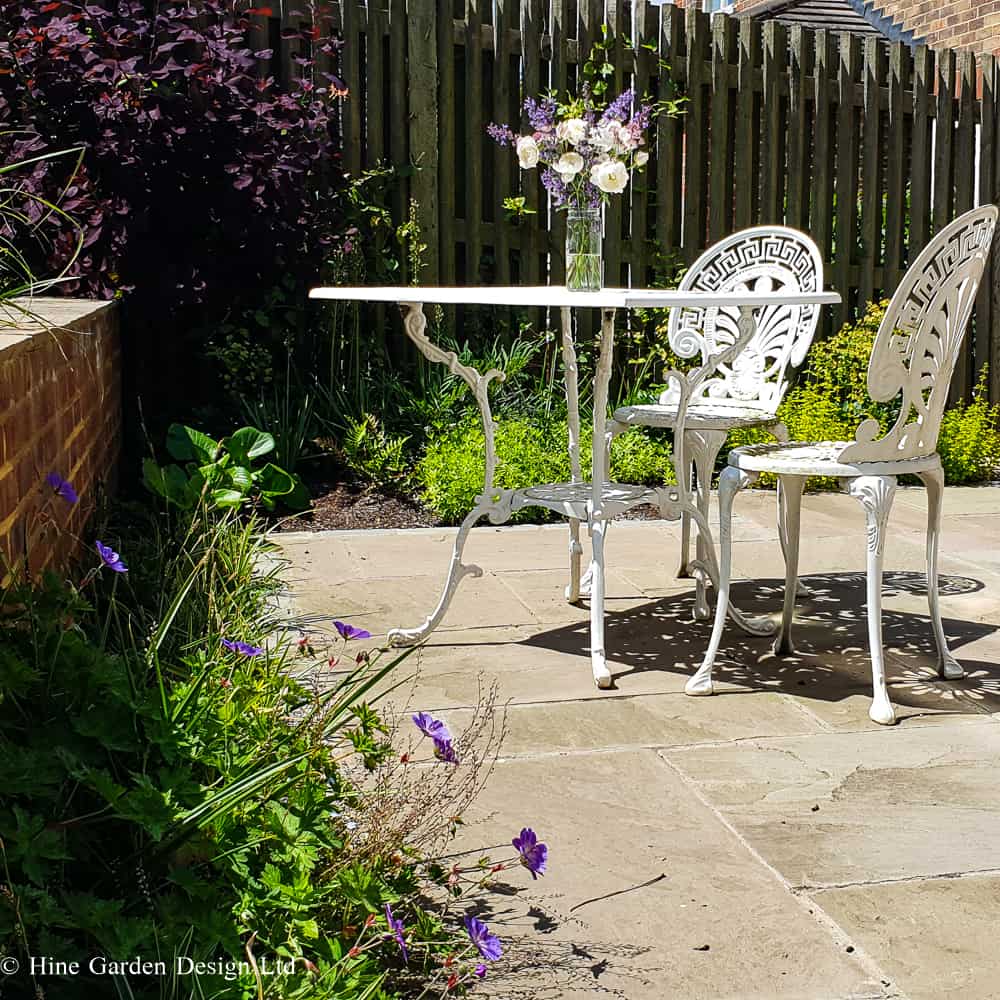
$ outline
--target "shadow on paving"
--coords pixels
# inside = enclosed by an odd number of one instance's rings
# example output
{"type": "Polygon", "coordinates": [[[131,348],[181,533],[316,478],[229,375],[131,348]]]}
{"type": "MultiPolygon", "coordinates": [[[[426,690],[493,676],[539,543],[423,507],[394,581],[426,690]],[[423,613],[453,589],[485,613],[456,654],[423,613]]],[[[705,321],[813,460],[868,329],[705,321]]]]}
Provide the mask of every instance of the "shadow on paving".
{"type": "MultiPolygon", "coordinates": [[[[776,691],[835,702],[870,685],[864,573],[806,575],[800,580],[805,590],[797,600],[793,634],[796,654],[777,658],[771,650],[772,639],[748,635],[729,621],[724,633],[715,672],[716,679],[752,689],[776,691]]],[[[899,707],[938,708],[965,714],[994,710],[987,702],[994,700],[1000,711],[1000,664],[963,658],[961,648],[998,632],[1000,625],[943,618],[948,643],[968,674],[958,681],[941,681],[936,674],[936,649],[929,615],[883,609],[883,631],[892,701],[899,707]]],[[[700,663],[711,636],[711,621],[693,621],[691,592],[663,597],[624,611],[607,610],[605,623],[607,652],[617,689],[627,689],[629,676],[650,670],[689,676],[700,663]]],[[[732,598],[741,609],[756,615],[780,613],[784,584],[773,581],[733,581],[732,598]]],[[[547,630],[524,640],[521,644],[554,650],[589,659],[589,624],[585,621],[547,630]]],[[[924,575],[910,572],[887,572],[884,578],[883,599],[903,594],[927,595],[924,575]]],[[[983,582],[968,577],[940,576],[941,597],[965,595],[983,590],[983,582]]]]}

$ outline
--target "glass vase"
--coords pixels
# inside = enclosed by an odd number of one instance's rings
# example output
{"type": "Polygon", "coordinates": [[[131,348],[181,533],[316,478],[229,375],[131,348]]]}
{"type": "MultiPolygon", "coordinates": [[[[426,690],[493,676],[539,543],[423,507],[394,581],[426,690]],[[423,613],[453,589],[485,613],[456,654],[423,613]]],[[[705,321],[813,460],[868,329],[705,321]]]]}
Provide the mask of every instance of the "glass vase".
{"type": "Polygon", "coordinates": [[[599,291],[602,287],[603,262],[602,257],[602,215],[600,207],[568,208],[566,236],[566,288],[571,291],[599,291]]]}

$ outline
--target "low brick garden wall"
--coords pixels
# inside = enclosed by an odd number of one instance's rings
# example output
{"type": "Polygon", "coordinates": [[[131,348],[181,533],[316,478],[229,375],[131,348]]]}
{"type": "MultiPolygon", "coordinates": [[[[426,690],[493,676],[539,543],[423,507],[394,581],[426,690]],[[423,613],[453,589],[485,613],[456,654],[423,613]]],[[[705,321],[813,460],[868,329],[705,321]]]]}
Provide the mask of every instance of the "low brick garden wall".
{"type": "Polygon", "coordinates": [[[0,321],[0,498],[0,578],[25,559],[32,576],[49,567],[62,569],[77,552],[80,543],[93,544],[83,532],[100,496],[115,487],[121,435],[121,361],[117,309],[113,303],[48,298],[19,303],[32,312],[30,317],[7,311],[0,321]],[[45,479],[53,471],[68,480],[80,495],[80,502],[72,506],[55,494],[45,479]]]}

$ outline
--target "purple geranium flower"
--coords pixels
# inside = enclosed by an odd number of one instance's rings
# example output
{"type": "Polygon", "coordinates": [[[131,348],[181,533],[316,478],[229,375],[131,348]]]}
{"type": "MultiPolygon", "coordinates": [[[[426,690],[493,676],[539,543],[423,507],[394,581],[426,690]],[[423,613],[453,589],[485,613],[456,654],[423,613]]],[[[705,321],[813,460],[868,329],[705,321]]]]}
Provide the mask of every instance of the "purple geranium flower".
{"type": "Polygon", "coordinates": [[[77,503],[79,499],[77,492],[69,482],[56,472],[52,471],[48,475],[45,480],[55,493],[71,505],[77,503]]]}
{"type": "Polygon", "coordinates": [[[445,741],[450,741],[451,737],[450,733],[446,725],[443,721],[435,719],[428,713],[420,712],[412,716],[412,720],[423,735],[436,740],[445,741]]]}
{"type": "Polygon", "coordinates": [[[335,628],[344,640],[359,639],[367,639],[372,637],[370,632],[341,621],[334,621],[335,628]]]}
{"type": "Polygon", "coordinates": [[[519,854],[521,863],[531,872],[533,879],[537,879],[538,875],[544,873],[547,859],[547,846],[543,843],[538,842],[537,836],[531,828],[523,828],[518,837],[513,838],[512,844],[519,854]]]}
{"type": "Polygon", "coordinates": [[[459,764],[459,759],[457,753],[450,739],[446,739],[434,738],[434,754],[437,759],[448,763],[459,764]]]}
{"type": "Polygon", "coordinates": [[[123,573],[127,572],[127,568],[118,553],[114,551],[108,546],[105,545],[98,539],[95,544],[98,553],[104,565],[115,572],[119,573],[123,573]]]}
{"type": "Polygon", "coordinates": [[[221,641],[222,646],[230,652],[236,652],[248,657],[256,657],[262,655],[264,651],[263,649],[241,641],[223,638],[221,641]]]}
{"type": "Polygon", "coordinates": [[[399,946],[404,962],[408,962],[408,954],[405,941],[403,934],[404,928],[403,922],[394,918],[390,904],[386,903],[385,908],[386,917],[390,931],[399,946]]]}
{"type": "Polygon", "coordinates": [[[474,975],[478,978],[482,979],[486,976],[487,970],[485,964],[480,963],[475,966],[474,970],[474,975]]]}
{"type": "Polygon", "coordinates": [[[465,927],[470,938],[482,957],[488,961],[497,961],[502,955],[502,948],[499,938],[495,935],[489,932],[487,925],[475,917],[465,916],[464,921],[465,927]]]}

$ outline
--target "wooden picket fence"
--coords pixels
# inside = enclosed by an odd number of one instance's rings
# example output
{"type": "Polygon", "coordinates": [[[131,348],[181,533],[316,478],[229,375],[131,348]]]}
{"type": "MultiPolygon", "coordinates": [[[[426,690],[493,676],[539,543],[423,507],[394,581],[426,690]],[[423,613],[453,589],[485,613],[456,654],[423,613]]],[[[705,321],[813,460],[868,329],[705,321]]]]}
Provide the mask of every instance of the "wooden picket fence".
{"type": "MultiPolygon", "coordinates": [[[[686,97],[682,116],[660,119],[648,169],[609,209],[606,220],[606,281],[641,286],[663,279],[666,261],[691,262],[705,246],[734,231],[757,223],[785,223],[812,234],[824,254],[827,284],[840,292],[845,302],[829,316],[833,326],[856,316],[866,303],[892,293],[908,263],[942,224],[977,204],[1000,201],[1000,158],[997,59],[968,52],[934,51],[868,38],[650,4],[644,0],[372,0],[326,4],[346,41],[341,69],[351,93],[343,112],[344,163],[355,174],[382,161],[413,169],[396,210],[402,215],[412,200],[427,248],[421,283],[543,283],[563,280],[564,216],[549,211],[536,171],[519,173],[512,150],[497,148],[484,132],[489,121],[520,125],[522,97],[577,87],[581,62],[606,28],[615,66],[614,93],[629,85],[656,98],[686,97]],[[534,213],[513,221],[505,217],[502,199],[521,194],[534,213]]],[[[955,396],[968,397],[980,367],[989,364],[991,399],[1000,401],[1000,252],[994,252],[955,383],[955,396]]]]}

